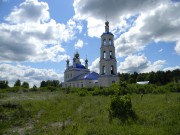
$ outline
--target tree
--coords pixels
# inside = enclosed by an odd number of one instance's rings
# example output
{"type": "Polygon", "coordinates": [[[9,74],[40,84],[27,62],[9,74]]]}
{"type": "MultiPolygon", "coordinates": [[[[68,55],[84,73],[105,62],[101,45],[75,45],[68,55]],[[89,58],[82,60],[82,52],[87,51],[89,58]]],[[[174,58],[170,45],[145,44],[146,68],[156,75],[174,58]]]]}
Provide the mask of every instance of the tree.
{"type": "Polygon", "coordinates": [[[60,87],[60,83],[59,80],[53,80],[53,86],[56,87],[60,87]]]}
{"type": "Polygon", "coordinates": [[[19,86],[20,88],[21,84],[21,81],[19,79],[15,82],[14,87],[16,86],[19,86]]]}
{"type": "Polygon", "coordinates": [[[1,80],[0,83],[0,89],[4,89],[10,87],[8,85],[8,81],[4,80],[1,80]]]}
{"type": "Polygon", "coordinates": [[[44,81],[42,81],[40,85],[40,87],[46,87],[47,85],[48,84],[44,81]]]}
{"type": "Polygon", "coordinates": [[[23,82],[22,87],[25,88],[29,88],[29,83],[27,82],[23,82]]]}
{"type": "Polygon", "coordinates": [[[137,82],[144,81],[145,81],[145,76],[143,74],[139,74],[137,78],[137,82]]]}

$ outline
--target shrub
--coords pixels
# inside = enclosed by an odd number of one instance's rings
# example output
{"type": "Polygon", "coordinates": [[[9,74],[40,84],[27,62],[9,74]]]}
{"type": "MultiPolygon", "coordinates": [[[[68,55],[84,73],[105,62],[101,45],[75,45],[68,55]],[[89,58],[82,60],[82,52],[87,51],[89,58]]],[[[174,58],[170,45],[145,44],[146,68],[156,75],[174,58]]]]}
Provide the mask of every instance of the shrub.
{"type": "Polygon", "coordinates": [[[83,90],[78,90],[78,95],[80,96],[84,96],[88,95],[88,94],[87,90],[81,89],[83,90]]]}
{"type": "Polygon", "coordinates": [[[170,83],[169,83],[166,85],[165,85],[168,90],[172,92],[180,92],[180,83],[176,83],[172,82],[170,83]]]}
{"type": "Polygon", "coordinates": [[[112,113],[111,113],[113,118],[115,118],[115,117],[120,119],[123,123],[129,119],[135,119],[136,117],[136,115],[132,108],[132,106],[131,99],[129,95],[119,96],[115,95],[117,96],[113,96],[111,100],[110,109],[112,113]]]}

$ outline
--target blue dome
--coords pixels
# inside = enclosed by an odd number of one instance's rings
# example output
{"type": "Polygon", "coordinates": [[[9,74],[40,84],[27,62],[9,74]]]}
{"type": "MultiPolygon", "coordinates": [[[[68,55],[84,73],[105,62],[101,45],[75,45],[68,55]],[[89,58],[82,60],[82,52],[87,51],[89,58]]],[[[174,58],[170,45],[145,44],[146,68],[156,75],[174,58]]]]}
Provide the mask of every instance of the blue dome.
{"type": "Polygon", "coordinates": [[[106,34],[114,35],[110,32],[105,32],[100,36],[102,36],[106,34]]]}
{"type": "Polygon", "coordinates": [[[84,76],[84,79],[94,80],[98,80],[99,74],[95,72],[91,72],[87,74],[84,76]]]}
{"type": "Polygon", "coordinates": [[[80,64],[76,64],[75,68],[86,69],[86,67],[80,64]]]}

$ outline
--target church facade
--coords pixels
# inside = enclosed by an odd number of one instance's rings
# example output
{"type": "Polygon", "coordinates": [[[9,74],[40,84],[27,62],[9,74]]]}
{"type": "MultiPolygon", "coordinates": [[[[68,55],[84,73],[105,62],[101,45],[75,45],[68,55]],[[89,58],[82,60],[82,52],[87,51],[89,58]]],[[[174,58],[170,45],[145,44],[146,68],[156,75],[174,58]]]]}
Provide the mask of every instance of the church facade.
{"type": "Polygon", "coordinates": [[[88,68],[88,61],[86,57],[85,64],[86,65],[82,65],[80,61],[80,57],[78,52],[76,52],[75,56],[74,54],[73,63],[70,67],[69,62],[69,60],[66,61],[66,69],[64,73],[64,80],[63,87],[77,87],[81,88],[86,87],[95,87],[93,86],[102,87],[108,87],[119,80],[119,78],[117,74],[117,63],[115,55],[114,39],[114,35],[110,32],[109,31],[109,23],[107,20],[105,23],[105,31],[101,36],[100,58],[99,65],[99,73],[93,72],[91,72],[88,68]]]}

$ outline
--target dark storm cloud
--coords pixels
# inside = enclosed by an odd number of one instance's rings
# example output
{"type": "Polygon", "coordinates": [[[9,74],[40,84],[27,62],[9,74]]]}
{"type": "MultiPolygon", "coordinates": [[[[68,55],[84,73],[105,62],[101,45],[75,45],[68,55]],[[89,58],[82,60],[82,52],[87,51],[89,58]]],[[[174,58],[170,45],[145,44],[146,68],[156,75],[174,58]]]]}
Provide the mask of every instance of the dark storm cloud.
{"type": "Polygon", "coordinates": [[[74,2],[75,11],[81,13],[82,15],[93,16],[98,18],[105,19],[106,14],[110,19],[115,19],[119,16],[125,15],[129,14],[134,15],[144,10],[148,10],[153,8],[163,2],[163,0],[82,0],[78,1],[78,0],[74,2]]]}

